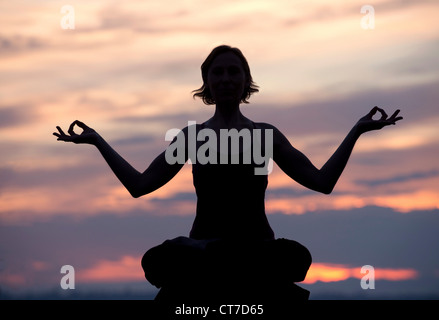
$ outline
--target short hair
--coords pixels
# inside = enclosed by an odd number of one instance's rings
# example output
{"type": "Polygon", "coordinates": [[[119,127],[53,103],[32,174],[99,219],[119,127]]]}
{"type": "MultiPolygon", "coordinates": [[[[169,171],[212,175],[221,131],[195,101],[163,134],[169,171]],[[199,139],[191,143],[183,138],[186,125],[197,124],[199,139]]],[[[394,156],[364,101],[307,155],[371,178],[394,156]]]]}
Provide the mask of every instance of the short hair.
{"type": "Polygon", "coordinates": [[[240,101],[242,103],[249,103],[248,100],[252,94],[259,91],[258,86],[254,82],[252,78],[249,65],[246,59],[240,49],[226,45],[221,45],[214,48],[208,56],[201,66],[202,77],[203,81],[203,85],[198,89],[191,92],[194,92],[193,97],[197,97],[201,98],[206,105],[212,105],[216,103],[214,99],[211,94],[210,90],[207,84],[207,76],[209,69],[215,58],[219,55],[223,53],[232,52],[241,60],[242,64],[248,84],[245,88],[240,101]]]}

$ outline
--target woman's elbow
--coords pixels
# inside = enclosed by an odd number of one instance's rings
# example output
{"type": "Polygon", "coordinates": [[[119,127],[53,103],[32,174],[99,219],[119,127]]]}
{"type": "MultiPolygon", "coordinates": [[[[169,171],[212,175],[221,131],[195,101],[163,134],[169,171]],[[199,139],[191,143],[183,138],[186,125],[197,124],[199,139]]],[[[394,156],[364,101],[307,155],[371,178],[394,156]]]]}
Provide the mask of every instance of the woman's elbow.
{"type": "Polygon", "coordinates": [[[145,193],[146,192],[141,192],[143,191],[139,188],[135,188],[131,187],[132,188],[127,189],[130,194],[133,198],[138,198],[144,195],[145,193]]]}
{"type": "Polygon", "coordinates": [[[331,179],[326,178],[322,178],[317,181],[316,181],[315,185],[317,186],[317,191],[323,194],[328,195],[332,193],[334,188],[335,188],[336,182],[330,180],[333,180],[331,179]]]}
{"type": "Polygon", "coordinates": [[[133,198],[137,198],[141,197],[141,194],[137,192],[129,190],[128,190],[130,194],[133,198]]]}
{"type": "Polygon", "coordinates": [[[136,199],[141,197],[143,195],[135,193],[130,193],[133,198],[137,198],[136,199]]]}
{"type": "Polygon", "coordinates": [[[305,187],[313,191],[327,195],[331,194],[334,188],[334,186],[329,185],[325,183],[315,182],[317,183],[309,184],[303,184],[305,187]]]}
{"type": "Polygon", "coordinates": [[[323,194],[327,195],[331,194],[334,188],[334,186],[323,185],[316,189],[318,190],[315,190],[323,194]]]}
{"type": "Polygon", "coordinates": [[[327,195],[331,194],[333,190],[334,189],[329,187],[323,186],[318,185],[316,186],[308,186],[309,189],[316,192],[327,195]]]}

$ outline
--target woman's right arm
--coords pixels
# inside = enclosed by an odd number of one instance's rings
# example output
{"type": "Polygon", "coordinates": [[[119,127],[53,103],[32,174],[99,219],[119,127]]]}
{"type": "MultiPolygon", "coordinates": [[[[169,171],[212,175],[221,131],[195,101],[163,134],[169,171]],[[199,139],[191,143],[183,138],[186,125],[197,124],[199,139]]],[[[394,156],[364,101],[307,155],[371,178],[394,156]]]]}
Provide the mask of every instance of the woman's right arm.
{"type": "Polygon", "coordinates": [[[166,161],[165,151],[155,158],[148,168],[142,174],[134,168],[109,145],[97,132],[80,121],[76,120],[70,126],[68,131],[69,135],[65,134],[61,128],[57,127],[59,133],[52,133],[61,141],[72,142],[78,144],[90,144],[95,145],[116,176],[126,188],[132,196],[136,198],[154,191],[165,184],[177,174],[183,165],[178,163],[170,164],[166,161]],[[73,131],[75,125],[83,129],[82,134],[77,134],[73,131]]]}

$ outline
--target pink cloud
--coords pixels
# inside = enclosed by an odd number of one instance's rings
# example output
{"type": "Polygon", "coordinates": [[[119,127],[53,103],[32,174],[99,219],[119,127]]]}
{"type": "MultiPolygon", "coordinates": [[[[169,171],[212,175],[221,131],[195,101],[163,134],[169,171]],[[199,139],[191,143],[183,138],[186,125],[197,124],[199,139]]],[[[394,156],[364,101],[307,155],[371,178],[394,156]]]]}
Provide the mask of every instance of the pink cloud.
{"type": "Polygon", "coordinates": [[[136,281],[146,281],[145,279],[140,265],[141,257],[124,256],[117,260],[102,260],[98,262],[91,268],[84,270],[76,270],[76,276],[79,281],[90,282],[113,282],[136,281]]]}
{"type": "MultiPolygon", "coordinates": [[[[327,282],[331,282],[347,280],[349,278],[354,278],[361,279],[367,274],[361,272],[361,267],[351,267],[339,264],[319,263],[313,263],[304,282],[306,284],[312,284],[318,281],[327,282]]],[[[418,274],[417,270],[411,269],[387,268],[374,268],[374,272],[375,280],[381,280],[396,281],[409,280],[417,278],[418,274]]]]}

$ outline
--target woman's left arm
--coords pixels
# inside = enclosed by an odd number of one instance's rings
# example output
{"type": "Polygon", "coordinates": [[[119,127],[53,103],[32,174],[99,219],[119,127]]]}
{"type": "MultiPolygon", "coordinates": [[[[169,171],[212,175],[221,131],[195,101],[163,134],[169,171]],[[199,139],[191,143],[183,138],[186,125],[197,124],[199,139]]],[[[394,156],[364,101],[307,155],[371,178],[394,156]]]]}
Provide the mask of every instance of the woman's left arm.
{"type": "Polygon", "coordinates": [[[275,129],[274,140],[274,150],[273,159],[286,174],[299,183],[310,189],[327,194],[331,193],[343,171],[348,161],[356,142],[361,134],[369,131],[382,129],[383,127],[396,124],[403,117],[398,117],[399,111],[398,109],[390,118],[382,108],[374,107],[368,114],[360,119],[351,130],[337,149],[321,169],[317,169],[306,156],[292,146],[284,135],[275,129]],[[381,118],[375,121],[372,117],[378,112],[382,114],[381,118]]]}

